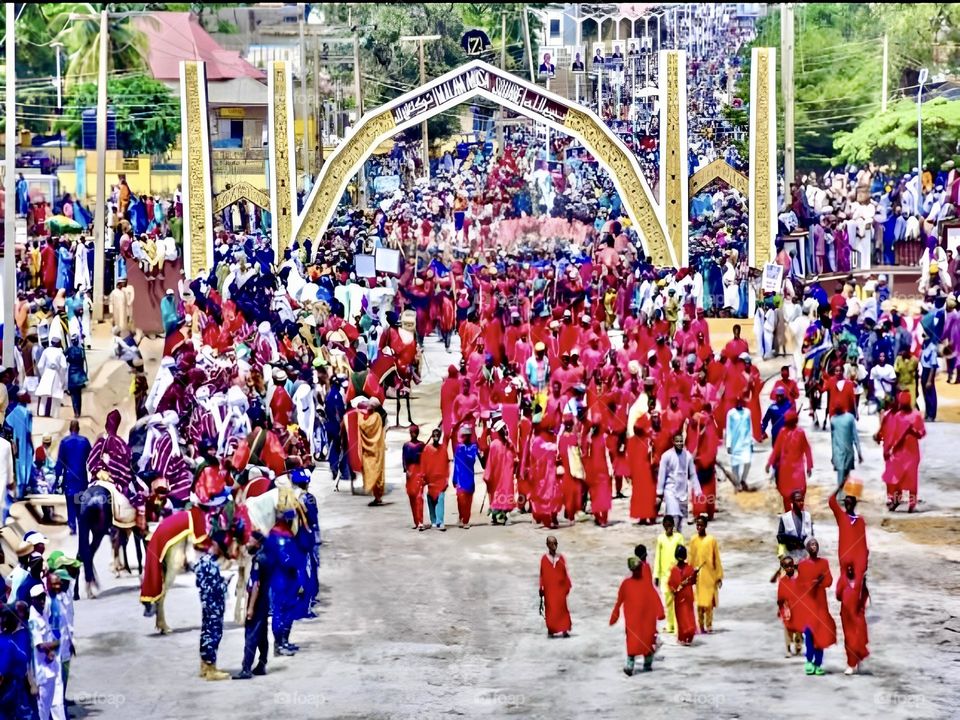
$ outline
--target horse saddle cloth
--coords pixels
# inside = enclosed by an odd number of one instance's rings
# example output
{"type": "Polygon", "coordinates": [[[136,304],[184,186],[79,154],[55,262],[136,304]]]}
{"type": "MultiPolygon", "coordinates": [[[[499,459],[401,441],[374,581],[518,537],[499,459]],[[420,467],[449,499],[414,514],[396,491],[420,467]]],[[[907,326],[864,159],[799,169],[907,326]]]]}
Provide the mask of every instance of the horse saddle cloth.
{"type": "Polygon", "coordinates": [[[136,510],[132,505],[129,499],[121,493],[114,483],[97,480],[93,484],[107,490],[110,494],[111,498],[113,522],[116,527],[124,529],[130,528],[134,526],[136,522],[136,510]]]}

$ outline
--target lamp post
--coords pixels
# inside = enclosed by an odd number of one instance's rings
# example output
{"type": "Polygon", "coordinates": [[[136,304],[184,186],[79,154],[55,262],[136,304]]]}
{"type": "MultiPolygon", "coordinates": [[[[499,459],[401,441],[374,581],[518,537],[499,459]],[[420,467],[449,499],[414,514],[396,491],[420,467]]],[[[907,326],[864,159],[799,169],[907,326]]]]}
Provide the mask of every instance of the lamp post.
{"type": "Polygon", "coordinates": [[[14,367],[14,357],[15,353],[14,340],[15,333],[14,308],[17,295],[16,288],[16,198],[15,190],[16,156],[16,114],[15,109],[16,99],[15,28],[16,14],[13,10],[13,4],[8,4],[6,12],[6,69],[5,108],[6,116],[5,139],[5,180],[3,291],[3,317],[4,329],[2,343],[2,360],[5,367],[14,367]]]}
{"type": "MultiPolygon", "coordinates": [[[[62,84],[61,61],[61,50],[64,46],[60,41],[53,41],[50,46],[55,50],[56,64],[56,77],[54,82],[57,93],[57,115],[62,115],[62,84]]],[[[62,129],[58,131],[58,143],[59,153],[58,168],[62,163],[62,150],[63,134],[62,129]]]]}
{"type": "Polygon", "coordinates": [[[917,140],[918,144],[917,153],[917,199],[918,207],[921,202],[922,190],[922,177],[923,173],[922,156],[922,97],[923,87],[927,80],[928,76],[928,68],[922,68],[919,73],[919,77],[917,97],[917,140]]]}

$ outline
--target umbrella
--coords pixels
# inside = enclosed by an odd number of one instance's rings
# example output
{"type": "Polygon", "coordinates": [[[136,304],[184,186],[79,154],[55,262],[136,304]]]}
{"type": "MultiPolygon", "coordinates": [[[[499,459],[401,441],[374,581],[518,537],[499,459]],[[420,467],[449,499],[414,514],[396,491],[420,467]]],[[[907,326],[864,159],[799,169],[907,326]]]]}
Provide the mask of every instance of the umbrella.
{"type": "Polygon", "coordinates": [[[49,218],[44,223],[49,226],[51,231],[56,233],[75,232],[80,232],[84,229],[79,223],[74,220],[63,215],[56,215],[49,218]]]}

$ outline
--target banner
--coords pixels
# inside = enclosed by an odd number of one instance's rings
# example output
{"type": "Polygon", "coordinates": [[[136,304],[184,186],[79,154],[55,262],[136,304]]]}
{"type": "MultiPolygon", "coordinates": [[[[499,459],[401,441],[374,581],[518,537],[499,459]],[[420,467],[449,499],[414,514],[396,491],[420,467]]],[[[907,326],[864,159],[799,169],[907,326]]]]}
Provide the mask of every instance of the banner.
{"type": "Polygon", "coordinates": [[[486,91],[510,104],[514,104],[534,113],[545,116],[557,123],[562,124],[566,118],[567,108],[546,95],[507,78],[490,72],[484,68],[468,67],[460,73],[438,85],[430,88],[415,96],[392,110],[393,120],[398,125],[411,119],[429,115],[431,111],[479,89],[486,91]]]}
{"type": "Polygon", "coordinates": [[[400,175],[382,175],[374,178],[373,183],[374,192],[380,194],[389,194],[393,193],[400,188],[401,180],[400,175]]]}

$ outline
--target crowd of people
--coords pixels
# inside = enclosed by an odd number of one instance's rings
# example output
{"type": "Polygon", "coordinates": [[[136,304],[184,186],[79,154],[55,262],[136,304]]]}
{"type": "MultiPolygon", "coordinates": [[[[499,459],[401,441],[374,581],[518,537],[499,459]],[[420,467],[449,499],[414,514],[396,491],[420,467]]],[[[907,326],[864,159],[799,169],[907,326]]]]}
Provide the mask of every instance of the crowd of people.
{"type": "MultiPolygon", "coordinates": [[[[309,486],[325,462],[335,483],[361,481],[372,507],[384,504],[388,407],[395,402],[397,425],[405,402],[410,438],[402,450],[405,485],[415,529],[447,530],[445,492],[455,490],[458,527],[474,523],[479,485],[492,525],[505,525],[528,513],[534,524],[559,531],[588,518],[603,528],[618,514],[640,524],[664,523],[651,566],[638,546],[611,620],[626,616],[629,674],[639,654],[650,669],[660,616],[683,645],[710,631],[723,576],[719,545],[705,530],[716,512],[717,484],[727,477],[737,493],[757,489],[750,474],[755,445],[771,437],[770,469],[785,506],[776,533],[782,556],[777,600],[790,643],[805,637],[808,674],[822,674],[822,651],[837,641],[826,593],[833,582],[803,503],[813,458],[799,422],[799,375],[787,365],[763,409],[764,385],[738,326],[731,341],[717,348],[705,318],[704,277],[695,269],[656,268],[646,261],[627,219],[596,223],[583,246],[549,243],[497,252],[470,241],[468,205],[442,201],[464,176],[439,174],[450,188],[423,186],[379,210],[372,223],[356,213],[343,213],[325,243],[294,244],[277,263],[261,237],[220,231],[214,269],[168,293],[161,307],[165,338],[161,365],[152,383],[135,370],[133,390],[137,419],[126,439],[119,435],[120,413],[110,413],[104,434],[91,443],[67,436],[53,465],[80,535],[87,536],[84,508],[100,493],[124,498],[148,542],[141,598],[164,634],[165,568],[178,567],[164,539],[188,535],[199,557],[193,565],[203,610],[200,675],[212,681],[228,676],[216,666],[226,601],[224,574],[232,560],[244,581],[237,612],[248,632],[240,679],[265,673],[270,615],[276,656],[297,652],[289,637],[295,621],[309,618],[319,589],[319,520],[309,486]],[[412,417],[409,395],[424,373],[421,348],[434,333],[458,355],[439,388],[440,421],[424,443],[412,417]],[[352,264],[356,251],[390,243],[407,249],[399,274],[360,279],[352,264]],[[682,533],[687,523],[697,527],[688,544],[682,533]],[[796,598],[814,596],[814,607],[796,598]]],[[[840,287],[832,297],[815,281],[802,289],[810,313],[800,368],[815,420],[824,396],[838,485],[831,503],[841,529],[837,588],[851,673],[865,656],[866,535],[855,507],[860,488],[848,478],[859,452],[856,424],[862,406],[875,397],[882,413],[877,440],[883,444],[890,509],[916,507],[919,446],[925,422],[915,409],[918,364],[928,420],[937,413],[927,389],[939,357],[927,347],[957,332],[960,315],[945,291],[932,299],[920,319],[905,318],[888,304],[879,281],[869,288],[840,287]],[[894,385],[886,385],[883,357],[900,359],[894,385]]],[[[6,415],[14,483],[19,482],[22,443],[30,438],[30,396],[20,364],[5,371],[6,415]]],[[[547,632],[561,636],[571,630],[564,599],[573,586],[553,540],[540,567],[547,632]]],[[[780,311],[799,295],[788,275],[788,289],[758,304],[758,345],[778,355],[777,336],[795,319],[780,311]]],[[[479,178],[515,173],[506,156],[466,163],[468,177],[479,178]]],[[[81,541],[84,580],[96,590],[91,548],[81,541]]],[[[26,338],[39,317],[28,316],[26,338]]],[[[51,463],[49,444],[40,463],[51,463]]]]}

